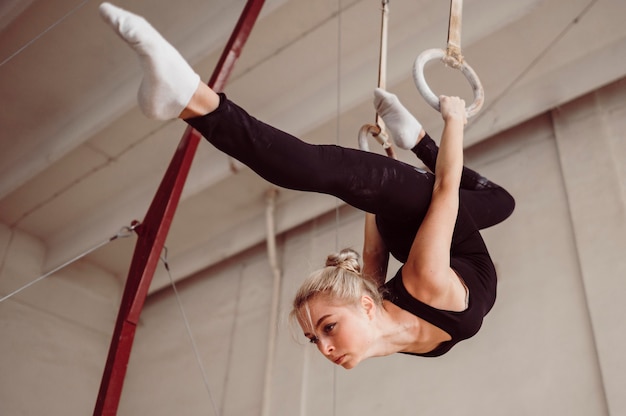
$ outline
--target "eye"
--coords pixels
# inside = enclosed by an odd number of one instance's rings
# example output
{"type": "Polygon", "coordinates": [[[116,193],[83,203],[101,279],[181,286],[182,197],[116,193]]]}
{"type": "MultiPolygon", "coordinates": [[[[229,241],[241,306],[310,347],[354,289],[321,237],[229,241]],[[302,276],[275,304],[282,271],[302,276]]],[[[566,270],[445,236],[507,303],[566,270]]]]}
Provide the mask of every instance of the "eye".
{"type": "Polygon", "coordinates": [[[317,344],[319,342],[319,338],[315,336],[311,336],[313,337],[309,338],[309,342],[313,344],[317,344]]]}
{"type": "Polygon", "coordinates": [[[324,326],[324,332],[327,334],[331,332],[335,328],[336,324],[337,323],[332,323],[324,326]]]}

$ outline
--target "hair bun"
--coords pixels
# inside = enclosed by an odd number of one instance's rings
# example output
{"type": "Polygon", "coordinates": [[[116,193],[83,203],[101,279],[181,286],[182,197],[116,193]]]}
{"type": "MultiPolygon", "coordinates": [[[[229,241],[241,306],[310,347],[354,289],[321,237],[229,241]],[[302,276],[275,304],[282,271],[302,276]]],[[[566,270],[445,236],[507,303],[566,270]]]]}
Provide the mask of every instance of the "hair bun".
{"type": "Polygon", "coordinates": [[[336,267],[344,269],[355,273],[360,274],[361,268],[359,261],[360,256],[356,251],[348,248],[346,248],[337,253],[331,254],[327,257],[326,264],[327,267],[336,267]]]}

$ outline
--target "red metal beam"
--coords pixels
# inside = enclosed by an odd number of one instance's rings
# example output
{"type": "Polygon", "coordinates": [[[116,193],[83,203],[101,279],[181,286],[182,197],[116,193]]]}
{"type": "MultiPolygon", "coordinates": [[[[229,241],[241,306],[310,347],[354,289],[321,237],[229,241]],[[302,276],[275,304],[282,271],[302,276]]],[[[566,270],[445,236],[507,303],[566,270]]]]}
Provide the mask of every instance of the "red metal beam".
{"type": "MultiPolygon", "coordinates": [[[[137,324],[170,227],[201,135],[189,126],[183,136],[149,208],[143,223],[136,228],[138,239],[129,271],[105,367],[93,415],[116,415],[118,407],[137,324]]],[[[214,90],[219,91],[223,89],[236,61],[240,54],[263,6],[264,0],[248,0],[214,71],[208,83],[214,90]]]]}

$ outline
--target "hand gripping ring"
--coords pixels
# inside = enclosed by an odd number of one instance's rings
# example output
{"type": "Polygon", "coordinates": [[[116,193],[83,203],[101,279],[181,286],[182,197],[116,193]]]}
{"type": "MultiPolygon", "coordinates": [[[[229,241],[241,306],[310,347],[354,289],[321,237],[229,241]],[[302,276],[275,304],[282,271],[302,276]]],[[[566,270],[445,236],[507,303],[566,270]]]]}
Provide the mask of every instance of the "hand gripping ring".
{"type": "MultiPolygon", "coordinates": [[[[415,61],[413,69],[413,75],[414,81],[418,90],[428,104],[432,106],[435,110],[440,111],[440,105],[439,98],[435,95],[426,82],[424,75],[424,68],[426,63],[430,61],[438,58],[445,62],[447,54],[443,49],[428,49],[420,54],[415,61]]],[[[465,76],[470,83],[472,87],[474,95],[474,101],[466,110],[468,118],[474,116],[481,108],[484,102],[484,91],[481,83],[477,75],[473,69],[463,61],[459,65],[455,65],[465,76]]]]}

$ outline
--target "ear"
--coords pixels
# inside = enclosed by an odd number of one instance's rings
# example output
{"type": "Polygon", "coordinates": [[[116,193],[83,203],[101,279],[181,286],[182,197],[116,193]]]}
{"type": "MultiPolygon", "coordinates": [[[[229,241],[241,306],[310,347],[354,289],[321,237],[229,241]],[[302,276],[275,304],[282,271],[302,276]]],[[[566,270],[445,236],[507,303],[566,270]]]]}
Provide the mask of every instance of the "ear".
{"type": "Polygon", "coordinates": [[[361,298],[361,305],[363,309],[367,316],[371,319],[374,317],[377,307],[376,303],[374,301],[371,297],[367,295],[363,295],[361,298]]]}

